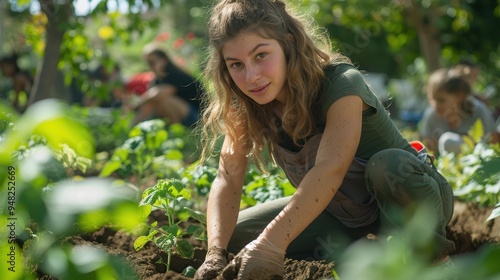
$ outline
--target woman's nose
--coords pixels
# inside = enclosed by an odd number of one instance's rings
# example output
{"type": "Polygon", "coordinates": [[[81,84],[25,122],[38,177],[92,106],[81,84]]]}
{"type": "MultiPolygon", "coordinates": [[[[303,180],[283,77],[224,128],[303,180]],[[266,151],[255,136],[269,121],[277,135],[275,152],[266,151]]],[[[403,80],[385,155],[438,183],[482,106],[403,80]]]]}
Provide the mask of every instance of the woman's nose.
{"type": "Polygon", "coordinates": [[[246,78],[246,82],[249,83],[253,83],[257,81],[260,77],[260,72],[258,68],[254,66],[247,66],[246,78]]]}

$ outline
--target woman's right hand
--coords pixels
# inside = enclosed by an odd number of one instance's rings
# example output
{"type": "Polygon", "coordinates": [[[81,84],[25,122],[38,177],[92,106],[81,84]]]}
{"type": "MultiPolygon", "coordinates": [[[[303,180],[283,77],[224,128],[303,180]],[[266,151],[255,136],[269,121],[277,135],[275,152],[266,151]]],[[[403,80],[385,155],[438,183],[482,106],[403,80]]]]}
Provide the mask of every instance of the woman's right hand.
{"type": "Polygon", "coordinates": [[[211,280],[216,278],[222,270],[226,267],[228,263],[227,256],[227,251],[224,249],[213,246],[213,247],[209,248],[204,262],[197,271],[194,277],[195,280],[211,280]]]}

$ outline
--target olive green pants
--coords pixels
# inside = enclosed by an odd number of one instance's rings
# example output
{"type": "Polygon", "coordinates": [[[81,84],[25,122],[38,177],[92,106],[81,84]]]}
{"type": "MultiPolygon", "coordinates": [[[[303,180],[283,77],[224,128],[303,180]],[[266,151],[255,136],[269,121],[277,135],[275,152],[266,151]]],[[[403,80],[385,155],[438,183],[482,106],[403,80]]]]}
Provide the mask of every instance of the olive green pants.
{"type": "MultiPolygon", "coordinates": [[[[429,225],[434,231],[435,250],[433,254],[434,258],[439,258],[454,252],[454,243],[446,238],[446,227],[452,216],[454,199],[452,190],[446,179],[437,172],[433,165],[424,162],[411,153],[400,149],[388,149],[374,154],[367,163],[365,170],[365,179],[368,191],[376,200],[379,208],[379,219],[367,226],[354,228],[347,227],[325,210],[288,246],[287,257],[296,259],[319,260],[332,260],[337,259],[348,245],[370,233],[378,234],[382,230],[398,227],[403,228],[411,215],[411,209],[417,209],[418,204],[430,207],[436,218],[437,222],[429,225]]],[[[290,196],[251,207],[240,212],[236,228],[230,241],[228,251],[236,253],[257,237],[288,203],[290,196]]]]}

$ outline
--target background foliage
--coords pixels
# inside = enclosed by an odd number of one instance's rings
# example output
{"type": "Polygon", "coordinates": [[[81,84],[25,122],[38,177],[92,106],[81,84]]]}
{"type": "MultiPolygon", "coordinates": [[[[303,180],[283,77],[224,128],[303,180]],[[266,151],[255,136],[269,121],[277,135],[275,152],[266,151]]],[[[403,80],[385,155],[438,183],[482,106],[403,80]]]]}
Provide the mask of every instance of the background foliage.
{"type": "MultiPolygon", "coordinates": [[[[17,279],[34,279],[30,272],[38,269],[62,278],[75,279],[102,279],[121,278],[122,274],[134,274],[129,265],[93,248],[67,246],[59,242],[66,236],[80,232],[89,232],[107,223],[155,240],[150,231],[140,232],[146,216],[152,209],[139,208],[142,190],[151,186],[144,196],[157,189],[174,191],[180,186],[189,190],[190,198],[173,196],[169,201],[162,201],[171,222],[184,220],[195,215],[185,209],[203,209],[212,179],[216,176],[216,161],[202,167],[187,164],[196,161],[196,137],[193,131],[156,120],[142,123],[131,130],[127,127],[130,116],[117,111],[66,105],[48,98],[71,101],[71,85],[90,97],[108,89],[89,80],[89,73],[102,64],[109,70],[116,64],[121,65],[123,78],[148,69],[141,56],[142,46],[156,40],[168,49],[175,62],[196,76],[202,72],[206,45],[205,30],[209,0],[65,0],[0,0],[0,55],[16,52],[20,55],[19,65],[32,73],[38,82],[30,94],[32,106],[21,116],[0,102],[0,167],[5,171],[9,165],[19,170],[17,201],[19,224],[17,228],[16,254],[26,256],[20,268],[27,268],[27,273],[20,272],[17,279]],[[170,178],[178,186],[171,190],[169,185],[155,184],[157,178],[170,178]],[[77,256],[85,256],[83,263],[77,256]]],[[[349,56],[361,69],[389,77],[412,80],[418,86],[410,93],[418,95],[428,73],[436,67],[452,65],[466,56],[479,63],[482,70],[478,90],[484,90],[491,85],[497,99],[500,85],[500,37],[497,30],[500,25],[500,1],[489,0],[425,1],[412,0],[372,1],[303,0],[291,1],[296,7],[312,16],[331,35],[335,49],[349,56]]],[[[498,178],[498,146],[484,146],[469,150],[461,157],[446,156],[438,160],[438,167],[451,178],[458,198],[498,206],[490,218],[499,217],[498,178]]],[[[246,176],[241,208],[291,194],[294,190],[281,171],[271,168],[270,176],[263,176],[251,169],[246,176]]],[[[0,173],[0,200],[6,201],[7,172],[0,173]]],[[[0,76],[0,97],[8,98],[10,93],[8,80],[0,76]]],[[[2,241],[6,235],[7,212],[2,207],[0,219],[2,241]]],[[[352,271],[374,275],[372,259],[366,258],[366,268],[352,271]]],[[[416,267],[399,266],[401,275],[414,276],[416,267]]],[[[497,249],[491,258],[485,254],[473,264],[479,266],[483,259],[499,259],[497,249]]],[[[183,232],[167,230],[169,244],[183,232]]],[[[0,278],[4,279],[6,268],[0,267],[0,278]]],[[[384,262],[380,278],[387,275],[384,262]]],[[[420,232],[417,223],[409,231],[420,232]]],[[[1,247],[0,252],[5,256],[8,249],[1,247]]],[[[388,269],[396,268],[391,262],[388,269]]]]}
{"type": "MultiPolygon", "coordinates": [[[[84,89],[90,87],[85,72],[102,63],[111,69],[113,63],[117,62],[124,66],[123,74],[127,76],[146,69],[140,54],[143,45],[154,40],[160,41],[173,53],[176,60],[192,72],[199,73],[203,63],[206,21],[212,0],[122,0],[118,1],[98,0],[59,1],[45,0],[9,0],[0,4],[0,52],[5,54],[15,51],[23,55],[22,65],[37,75],[43,70],[47,73],[58,69],[64,73],[66,84],[76,79],[84,89]],[[62,32],[59,44],[49,38],[52,20],[62,32]],[[56,68],[43,68],[41,64],[54,60],[59,61],[56,68]],[[60,50],[59,55],[51,54],[46,50],[60,50]]],[[[440,66],[452,65],[464,56],[478,62],[482,70],[478,87],[482,89],[491,84],[497,90],[500,84],[500,60],[498,56],[500,49],[500,37],[495,35],[500,24],[500,3],[493,0],[427,1],[403,0],[365,1],[361,0],[343,1],[304,0],[289,2],[313,17],[331,35],[336,49],[346,54],[362,69],[370,72],[383,73],[390,77],[424,79],[428,71],[440,66]],[[418,67],[421,60],[425,66],[423,70],[418,67]]],[[[66,95],[46,89],[40,89],[33,101],[53,96],[68,99],[66,95]]]]}

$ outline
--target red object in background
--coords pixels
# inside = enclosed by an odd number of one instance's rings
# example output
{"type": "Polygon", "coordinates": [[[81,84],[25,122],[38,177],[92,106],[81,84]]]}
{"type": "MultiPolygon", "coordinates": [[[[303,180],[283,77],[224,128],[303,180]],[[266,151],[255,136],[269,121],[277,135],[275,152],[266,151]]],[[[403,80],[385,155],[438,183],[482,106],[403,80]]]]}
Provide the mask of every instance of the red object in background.
{"type": "Polygon", "coordinates": [[[196,37],[195,33],[194,32],[190,32],[186,34],[186,38],[190,41],[194,40],[196,37]]]}
{"type": "Polygon", "coordinates": [[[410,145],[418,152],[422,152],[425,148],[425,145],[421,142],[416,140],[414,141],[410,141],[410,145]]]}
{"type": "Polygon", "coordinates": [[[173,47],[174,49],[178,49],[182,47],[185,43],[185,40],[183,38],[180,38],[176,39],[173,43],[173,47]]]}
{"type": "Polygon", "coordinates": [[[158,42],[162,42],[167,41],[170,37],[170,33],[168,32],[164,32],[159,34],[154,38],[154,41],[158,42]]]}
{"type": "Polygon", "coordinates": [[[144,72],[135,75],[131,77],[129,81],[126,84],[126,89],[134,93],[134,94],[141,95],[149,89],[149,86],[151,82],[154,78],[154,73],[152,72],[144,72]]]}

